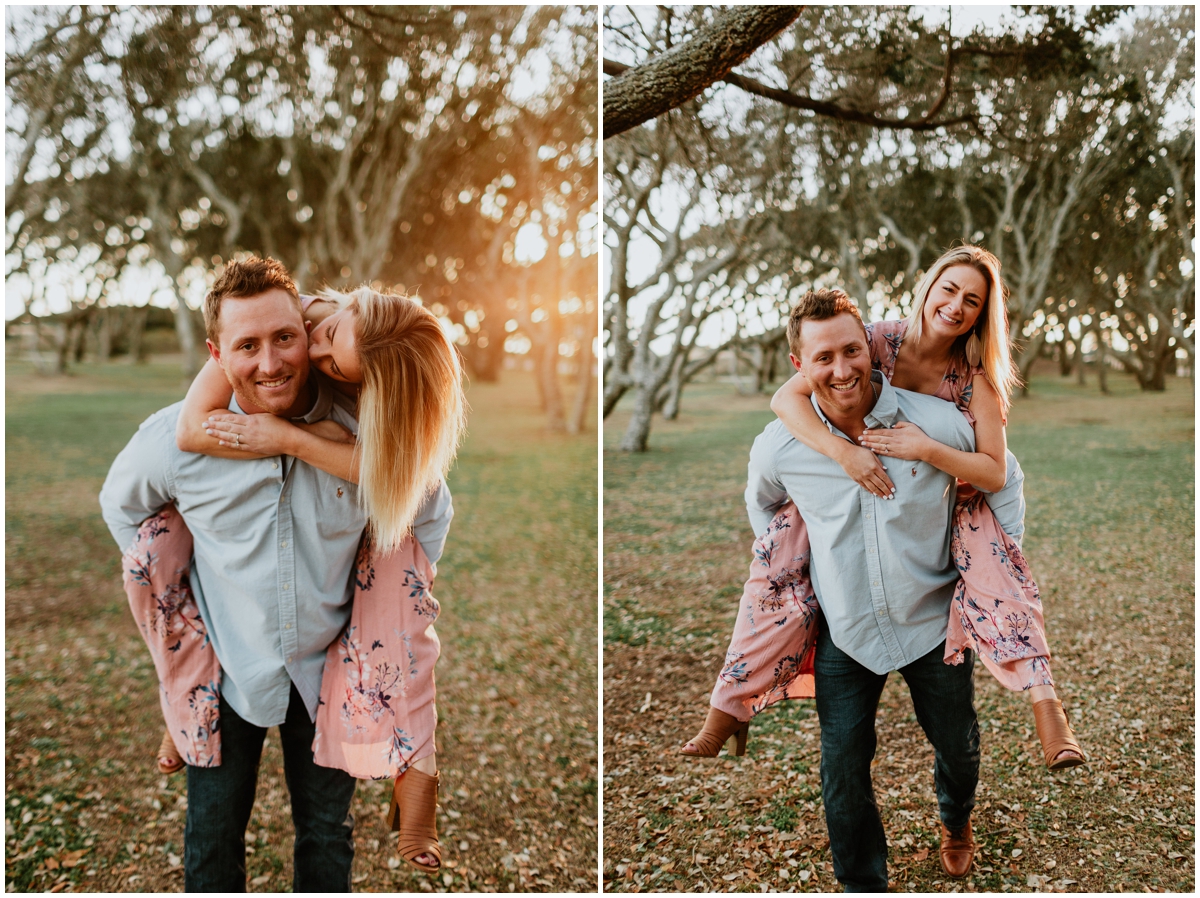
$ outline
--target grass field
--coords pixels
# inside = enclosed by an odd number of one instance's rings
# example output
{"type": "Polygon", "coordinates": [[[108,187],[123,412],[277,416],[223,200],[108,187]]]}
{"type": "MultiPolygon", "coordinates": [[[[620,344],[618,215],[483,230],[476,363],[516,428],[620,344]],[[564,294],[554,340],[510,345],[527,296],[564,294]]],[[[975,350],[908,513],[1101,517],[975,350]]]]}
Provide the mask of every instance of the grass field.
{"type": "MultiPolygon", "coordinates": [[[[439,821],[445,870],[434,880],[399,864],[383,820],[390,784],[361,781],[354,803],[357,851],[352,882],[359,891],[593,891],[596,886],[597,833],[596,658],[596,453],[594,432],[576,437],[546,433],[531,379],[508,371],[502,383],[472,385],[470,433],[450,480],[457,512],[434,591],[441,602],[438,753],[442,779],[439,821]]],[[[96,497],[111,460],[149,413],[182,397],[177,365],[83,367],[75,377],[42,378],[20,363],[8,364],[6,389],[6,888],[10,891],[181,891],[186,780],[161,776],[151,764],[162,728],[153,665],[133,623],[121,588],[118,551],[101,519],[96,497]]],[[[277,733],[269,734],[247,840],[250,891],[287,891],[291,883],[292,828],[277,733]]]]}
{"type": "MultiPolygon", "coordinates": [[[[977,706],[982,730],[982,769],[973,826],[980,849],[971,878],[952,882],[940,871],[931,749],[916,723],[902,678],[890,677],[878,715],[874,782],[890,846],[889,875],[897,891],[1194,891],[1194,405],[1190,382],[1171,379],[1166,394],[1142,394],[1128,378],[1112,375],[1110,398],[1048,374],[1035,377],[1030,397],[1016,401],[1008,441],[1025,468],[1028,505],[1026,552],[1041,588],[1059,691],[1090,761],[1086,766],[1055,774],[1045,769],[1027,700],[1000,687],[980,664],[976,668],[977,706]]],[[[677,422],[656,422],[646,455],[622,454],[614,448],[628,418],[619,408],[605,423],[604,888],[613,891],[836,891],[821,805],[819,731],[813,701],[792,701],[755,719],[746,758],[690,761],[674,753],[702,724],[709,692],[722,662],[748,565],[751,535],[742,500],[748,450],[754,436],[771,420],[767,396],[740,396],[727,383],[690,387],[677,422]]]]}

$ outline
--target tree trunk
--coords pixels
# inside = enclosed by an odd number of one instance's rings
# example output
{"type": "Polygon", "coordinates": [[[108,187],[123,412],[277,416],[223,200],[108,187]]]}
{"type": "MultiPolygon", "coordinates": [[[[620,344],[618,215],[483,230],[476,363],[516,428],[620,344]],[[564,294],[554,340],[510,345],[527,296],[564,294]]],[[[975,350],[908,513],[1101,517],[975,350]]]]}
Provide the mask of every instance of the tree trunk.
{"type": "Polygon", "coordinates": [[[1029,373],[1045,345],[1046,339],[1045,331],[1043,330],[1031,340],[1026,342],[1018,359],[1021,382],[1021,396],[1027,396],[1029,392],[1029,373]]]}
{"type": "MultiPolygon", "coordinates": [[[[553,329],[541,351],[538,367],[538,374],[543,405],[547,418],[547,428],[552,431],[561,431],[566,429],[562,396],[559,384],[557,367],[559,358],[559,347],[557,329],[553,329]]],[[[556,320],[554,316],[550,320],[556,320]]]]}
{"type": "Polygon", "coordinates": [[[594,356],[592,349],[596,334],[596,314],[588,315],[584,312],[587,322],[581,344],[579,376],[576,394],[571,414],[567,422],[568,433],[577,434],[586,431],[586,415],[595,394],[595,378],[593,374],[594,356]]]}
{"type": "Polygon", "coordinates": [[[70,323],[68,330],[68,356],[76,364],[82,363],[85,345],[86,317],[79,317],[70,323]]]}
{"type": "Polygon", "coordinates": [[[604,382],[605,386],[603,400],[603,417],[606,419],[616,406],[619,401],[628,390],[628,386],[623,384],[619,384],[615,382],[615,377],[610,377],[606,375],[604,382]]]}
{"type": "Polygon", "coordinates": [[[1145,366],[1148,371],[1148,377],[1142,385],[1142,389],[1147,391],[1162,392],[1166,389],[1165,379],[1169,363],[1174,360],[1174,348],[1167,345],[1167,338],[1164,330],[1160,329],[1157,341],[1158,345],[1153,347],[1153,356],[1149,365],[1145,366]]]}
{"type": "Polygon", "coordinates": [[[547,428],[552,431],[562,431],[566,429],[565,411],[558,371],[560,356],[559,350],[562,339],[563,322],[558,307],[558,297],[566,295],[566,267],[556,252],[553,263],[555,274],[553,296],[554,300],[547,304],[547,318],[543,326],[543,345],[540,372],[543,383],[542,390],[547,418],[547,428]]]}
{"type": "Polygon", "coordinates": [[[181,368],[184,378],[190,380],[198,373],[200,366],[198,356],[196,333],[192,316],[182,296],[176,291],[175,318],[176,333],[183,357],[181,368]]]}
{"type": "Polygon", "coordinates": [[[41,330],[35,321],[31,321],[22,339],[25,357],[34,365],[35,369],[41,371],[44,363],[39,347],[41,330]]]}
{"type": "Polygon", "coordinates": [[[1075,366],[1077,378],[1077,382],[1079,386],[1086,386],[1086,375],[1083,348],[1083,339],[1087,332],[1081,332],[1080,340],[1076,344],[1076,351],[1075,366]]]}
{"type": "Polygon", "coordinates": [[[683,366],[681,365],[678,373],[673,373],[668,384],[668,390],[662,413],[665,420],[676,420],[680,410],[683,385],[683,366]]]}
{"type": "Polygon", "coordinates": [[[1108,384],[1108,363],[1106,354],[1105,333],[1104,329],[1097,327],[1095,331],[1097,339],[1097,372],[1100,392],[1106,395],[1109,393],[1108,384]]]}
{"type": "MultiPolygon", "coordinates": [[[[752,345],[749,352],[744,356],[739,352],[739,357],[744,359],[750,372],[750,386],[743,391],[747,394],[756,395],[762,393],[763,383],[762,379],[763,367],[763,348],[759,345],[752,345]]],[[[739,385],[739,393],[742,389],[739,385]]]]}
{"type": "Polygon", "coordinates": [[[146,359],[146,354],[143,338],[148,316],[148,306],[130,308],[126,316],[126,341],[128,349],[128,364],[142,364],[146,359]]]}
{"type": "Polygon", "coordinates": [[[485,316],[480,325],[480,331],[474,343],[460,347],[462,357],[473,379],[494,384],[499,378],[504,356],[504,333],[495,333],[491,326],[494,316],[485,316]]]}
{"type": "Polygon", "coordinates": [[[51,329],[51,338],[55,348],[53,366],[50,373],[57,374],[62,374],[66,372],[69,347],[68,329],[66,325],[56,322],[51,329]]]}
{"type": "Polygon", "coordinates": [[[112,353],[113,319],[116,310],[105,308],[98,314],[99,324],[96,341],[97,361],[103,365],[110,360],[112,353]]]}
{"type": "Polygon", "coordinates": [[[639,385],[636,395],[634,411],[626,430],[619,444],[619,449],[628,452],[645,452],[647,448],[648,436],[650,429],[655,396],[652,390],[646,389],[644,385],[639,385]]]}
{"type": "Polygon", "coordinates": [[[661,393],[657,404],[665,420],[676,420],[680,409],[680,401],[687,361],[687,353],[681,353],[673,366],[667,382],[661,393]]]}
{"type": "Polygon", "coordinates": [[[1072,371],[1072,363],[1074,358],[1072,354],[1067,351],[1074,346],[1074,341],[1066,338],[1057,344],[1057,353],[1059,365],[1059,373],[1061,377],[1068,377],[1072,371]]]}

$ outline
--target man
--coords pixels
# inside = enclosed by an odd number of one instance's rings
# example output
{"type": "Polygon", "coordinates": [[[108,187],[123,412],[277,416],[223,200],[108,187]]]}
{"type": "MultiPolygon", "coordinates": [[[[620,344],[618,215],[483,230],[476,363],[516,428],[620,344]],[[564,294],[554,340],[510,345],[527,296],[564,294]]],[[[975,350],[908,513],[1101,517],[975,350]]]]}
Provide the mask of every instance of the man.
{"type": "MultiPolygon", "coordinates": [[[[950,557],[950,526],[955,497],[955,479],[925,463],[881,458],[896,488],[894,498],[883,501],[857,485],[836,462],[797,442],[777,419],[756,439],[751,454],[746,502],[756,534],[764,533],[776,509],[790,497],[806,522],[811,545],[811,579],[822,610],[815,659],[816,703],[821,728],[823,797],[836,877],[848,891],[887,891],[886,842],[872,787],[870,767],[876,749],[875,713],[888,672],[899,671],[908,683],[918,721],[936,750],[935,782],[942,825],[942,864],[951,876],[964,876],[975,852],[969,823],[979,771],[979,735],[973,702],[972,653],[957,667],[942,662],[948,612],[958,573],[950,557]]],[[[787,331],[793,366],[810,380],[814,407],[831,432],[855,444],[865,428],[889,427],[898,421],[912,421],[934,439],[963,451],[974,451],[974,431],[953,405],[933,397],[895,389],[872,367],[865,331],[856,307],[841,290],[808,292],[791,313],[787,331]]]]}
{"type": "MultiPolygon", "coordinates": [[[[354,559],[366,521],[354,485],[287,456],[237,461],[184,452],[175,445],[179,403],[151,415],[115,461],[100,496],[105,519],[121,549],[130,544],[141,521],[174,502],[195,539],[190,584],[222,669],[220,704],[222,763],[216,767],[188,767],[188,805],[185,838],[185,886],[188,891],[245,891],[244,833],[253,807],[258,764],[266,728],[278,724],[295,827],[295,891],[349,891],[353,848],[353,818],[348,814],[356,780],[344,771],[316,766],[311,752],[326,649],[349,619],[354,559]]],[[[310,424],[328,418],[354,432],[356,423],[321,376],[310,377],[306,330],[295,285],[283,266],[274,260],[253,258],[228,265],[205,299],[207,346],[233,386],[232,411],[248,414],[268,413],[310,424]]],[[[423,543],[442,545],[452,512],[444,483],[422,508],[423,543]]]]}

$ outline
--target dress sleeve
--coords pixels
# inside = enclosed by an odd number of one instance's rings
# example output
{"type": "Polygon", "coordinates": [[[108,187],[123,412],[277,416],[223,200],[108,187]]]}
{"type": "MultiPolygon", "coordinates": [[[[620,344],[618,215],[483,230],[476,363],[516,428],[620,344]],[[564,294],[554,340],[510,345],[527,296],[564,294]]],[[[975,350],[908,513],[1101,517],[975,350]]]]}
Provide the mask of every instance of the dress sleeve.
{"type": "Polygon", "coordinates": [[[986,376],[982,366],[970,367],[965,360],[953,360],[938,390],[934,395],[952,402],[973,428],[975,424],[975,417],[970,409],[974,388],[974,381],[977,374],[986,376]]]}
{"type": "Polygon", "coordinates": [[[906,329],[906,321],[881,321],[865,325],[873,369],[881,371],[890,381],[893,376],[898,351],[906,329]]]}

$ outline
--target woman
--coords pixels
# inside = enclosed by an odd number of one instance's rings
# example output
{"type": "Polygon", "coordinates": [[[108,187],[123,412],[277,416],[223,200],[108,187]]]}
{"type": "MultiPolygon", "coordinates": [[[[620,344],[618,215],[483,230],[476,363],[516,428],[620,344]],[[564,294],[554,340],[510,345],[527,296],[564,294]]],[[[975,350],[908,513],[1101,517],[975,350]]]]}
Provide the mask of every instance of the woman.
{"type": "MultiPolygon", "coordinates": [[[[177,440],[181,449],[236,459],[292,455],[341,478],[358,483],[370,526],[357,562],[354,609],[348,627],[328,651],[313,755],[320,765],[341,768],[360,778],[396,777],[388,820],[400,833],[400,854],[418,868],[432,873],[441,865],[434,824],[437,778],[433,733],[436,723],[432,669],[440,648],[432,626],[439,608],[429,591],[435,570],[423,547],[420,513],[427,496],[440,487],[463,432],[465,406],[457,355],[433,313],[407,298],[383,295],[364,287],[346,295],[330,291],[303,301],[311,363],[332,380],[346,403],[357,407],[358,439],[330,420],[306,428],[270,415],[238,415],[227,412],[232,391],[221,369],[211,360],[191,386],[179,418],[177,440]]],[[[177,513],[170,509],[146,522],[127,558],[127,588],[159,669],[169,726],[159,750],[159,769],[168,774],[184,767],[171,733],[185,739],[189,764],[219,764],[219,725],[214,716],[219,665],[208,642],[185,579],[191,539],[177,513]]]]}
{"type": "MultiPolygon", "coordinates": [[[[838,462],[861,487],[886,500],[895,490],[877,455],[928,463],[959,479],[951,548],[961,577],[952,598],[944,661],[961,664],[964,650],[972,649],[1005,687],[1029,693],[1047,767],[1058,770],[1085,762],[1054,689],[1039,595],[1017,542],[1002,529],[982,492],[996,492],[1006,485],[1010,469],[1004,427],[1012,391],[1019,382],[1010,360],[1004,286],[997,257],[979,247],[963,246],[947,251],[931,268],[916,288],[913,309],[907,320],[867,325],[872,362],[895,386],[953,401],[975,429],[976,452],[962,452],[933,441],[912,423],[902,422],[890,429],[865,431],[858,448],[829,432],[812,407],[807,379],[797,374],[775,394],[771,406],[796,439],[838,462]]],[[[788,502],[756,545],[755,559],[724,669],[718,679],[705,727],[680,752],[699,757],[714,757],[731,734],[738,736],[737,753],[743,753],[750,717],[779,700],[813,696],[812,658],[815,635],[816,600],[808,580],[806,532],[793,504],[788,502]],[[800,613],[792,627],[770,626],[772,613],[800,613]]]]}

